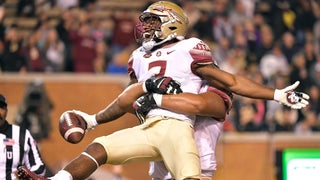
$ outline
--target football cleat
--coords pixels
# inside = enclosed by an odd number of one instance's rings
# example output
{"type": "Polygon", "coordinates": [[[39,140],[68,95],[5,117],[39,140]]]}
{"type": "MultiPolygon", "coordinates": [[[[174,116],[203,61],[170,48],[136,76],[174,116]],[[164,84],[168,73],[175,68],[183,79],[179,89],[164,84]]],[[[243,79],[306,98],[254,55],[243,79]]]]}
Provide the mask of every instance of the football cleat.
{"type": "Polygon", "coordinates": [[[25,167],[23,166],[19,166],[21,167],[18,167],[16,174],[18,178],[18,179],[23,180],[48,180],[50,179],[42,176],[40,176],[31,171],[25,167]]]}

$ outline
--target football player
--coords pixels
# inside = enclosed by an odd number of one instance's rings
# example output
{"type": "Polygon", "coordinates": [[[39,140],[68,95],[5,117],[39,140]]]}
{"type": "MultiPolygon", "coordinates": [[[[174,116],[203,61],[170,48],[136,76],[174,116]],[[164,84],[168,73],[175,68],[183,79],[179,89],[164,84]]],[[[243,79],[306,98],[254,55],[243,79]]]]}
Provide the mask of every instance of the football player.
{"type": "MultiPolygon", "coordinates": [[[[231,108],[232,104],[232,95],[228,94],[205,84],[202,87],[198,96],[185,93],[176,95],[164,95],[162,99],[161,107],[177,112],[188,114],[201,115],[196,117],[194,128],[195,141],[199,152],[201,171],[201,180],[211,180],[217,167],[215,152],[217,142],[223,129],[223,123],[227,114],[231,108]],[[215,112],[217,108],[221,108],[222,107],[226,110],[215,112]],[[225,112],[223,116],[218,112],[225,112]]],[[[155,180],[169,180],[174,179],[167,169],[162,161],[150,162],[149,175],[155,180]]],[[[146,95],[139,98],[135,103],[136,108],[138,112],[144,111],[143,114],[155,105],[151,95],[146,95]]]]}

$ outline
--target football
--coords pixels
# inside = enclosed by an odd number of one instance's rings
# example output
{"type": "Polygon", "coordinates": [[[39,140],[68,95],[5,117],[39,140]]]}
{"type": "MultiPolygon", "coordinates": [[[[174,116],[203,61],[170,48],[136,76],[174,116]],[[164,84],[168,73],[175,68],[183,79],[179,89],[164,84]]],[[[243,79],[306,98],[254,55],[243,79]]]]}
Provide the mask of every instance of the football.
{"type": "Polygon", "coordinates": [[[59,130],[61,135],[66,141],[70,143],[75,144],[79,143],[83,138],[85,134],[86,126],[85,120],[79,115],[74,112],[69,110],[70,111],[65,111],[61,116],[59,122],[59,130]]]}

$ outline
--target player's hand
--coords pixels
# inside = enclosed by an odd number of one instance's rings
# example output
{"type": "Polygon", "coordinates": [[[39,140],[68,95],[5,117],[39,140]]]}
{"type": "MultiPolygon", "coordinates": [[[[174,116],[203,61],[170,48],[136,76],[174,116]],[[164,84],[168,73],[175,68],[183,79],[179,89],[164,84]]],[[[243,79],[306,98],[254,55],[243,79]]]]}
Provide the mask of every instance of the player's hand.
{"type": "Polygon", "coordinates": [[[276,89],[274,95],[274,100],[275,100],[282,104],[290,107],[294,109],[300,109],[305,107],[309,104],[308,99],[309,99],[309,95],[305,94],[305,93],[293,91],[296,89],[300,83],[299,81],[296,81],[294,84],[287,87],[283,89],[276,89]]]}
{"type": "Polygon", "coordinates": [[[77,110],[73,110],[73,112],[81,116],[83,116],[81,117],[85,120],[87,127],[86,125],[86,130],[91,130],[93,129],[98,125],[95,117],[95,114],[91,115],[88,114],[84,112],[77,110]]]}
{"type": "Polygon", "coordinates": [[[143,83],[143,88],[145,92],[155,93],[162,94],[175,94],[182,93],[182,91],[178,82],[174,80],[170,77],[161,77],[155,78],[157,77],[152,77],[148,79],[143,83]]]}
{"type": "Polygon", "coordinates": [[[148,93],[138,98],[133,104],[133,108],[137,117],[139,120],[140,124],[144,123],[145,121],[146,116],[149,112],[152,109],[156,107],[157,107],[155,100],[152,93],[148,93]]]}

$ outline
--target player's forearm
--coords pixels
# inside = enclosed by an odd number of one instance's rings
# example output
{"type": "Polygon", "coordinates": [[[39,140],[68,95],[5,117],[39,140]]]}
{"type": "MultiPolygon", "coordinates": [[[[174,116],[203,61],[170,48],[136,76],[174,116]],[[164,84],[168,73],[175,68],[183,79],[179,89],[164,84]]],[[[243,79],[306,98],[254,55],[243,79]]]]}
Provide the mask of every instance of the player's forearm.
{"type": "Polygon", "coordinates": [[[136,83],[129,86],[110,104],[107,107],[96,114],[96,119],[98,124],[109,122],[121,117],[123,115],[128,112],[133,114],[133,110],[132,105],[134,101],[144,93],[142,86],[142,83],[136,83]]]}
{"type": "Polygon", "coordinates": [[[200,109],[201,103],[199,100],[194,100],[196,99],[196,95],[189,93],[182,93],[184,94],[170,95],[164,95],[162,96],[162,100],[161,107],[167,109],[171,110],[178,113],[192,115],[198,114],[200,113],[200,109]]]}
{"type": "Polygon", "coordinates": [[[274,95],[275,89],[265,86],[262,84],[257,83],[251,80],[241,76],[235,76],[236,78],[236,83],[234,86],[230,87],[230,90],[236,94],[251,98],[259,99],[272,100],[274,99],[274,95]]]}
{"type": "Polygon", "coordinates": [[[98,124],[101,124],[115,120],[119,118],[127,112],[119,106],[117,102],[117,100],[115,100],[104,109],[98,112],[95,117],[98,124]]]}
{"type": "Polygon", "coordinates": [[[142,86],[143,83],[136,83],[129,86],[120,94],[116,100],[117,100],[117,103],[120,107],[122,109],[126,112],[133,113],[133,108],[132,106],[135,101],[141,96],[145,93],[142,86]]]}
{"type": "Polygon", "coordinates": [[[205,66],[197,68],[197,72],[198,72],[200,76],[207,80],[209,84],[215,87],[223,88],[232,92],[239,95],[251,98],[260,99],[273,100],[274,96],[274,89],[255,82],[249,79],[242,76],[236,76],[227,72],[221,70],[215,67],[211,66],[205,66]]]}
{"type": "Polygon", "coordinates": [[[181,93],[183,94],[169,95],[164,95],[162,96],[162,100],[161,107],[171,110],[171,111],[183,114],[193,115],[212,116],[210,117],[222,118],[225,116],[226,110],[223,100],[220,97],[213,93],[206,93],[198,95],[197,94],[185,93],[181,93]]]}

